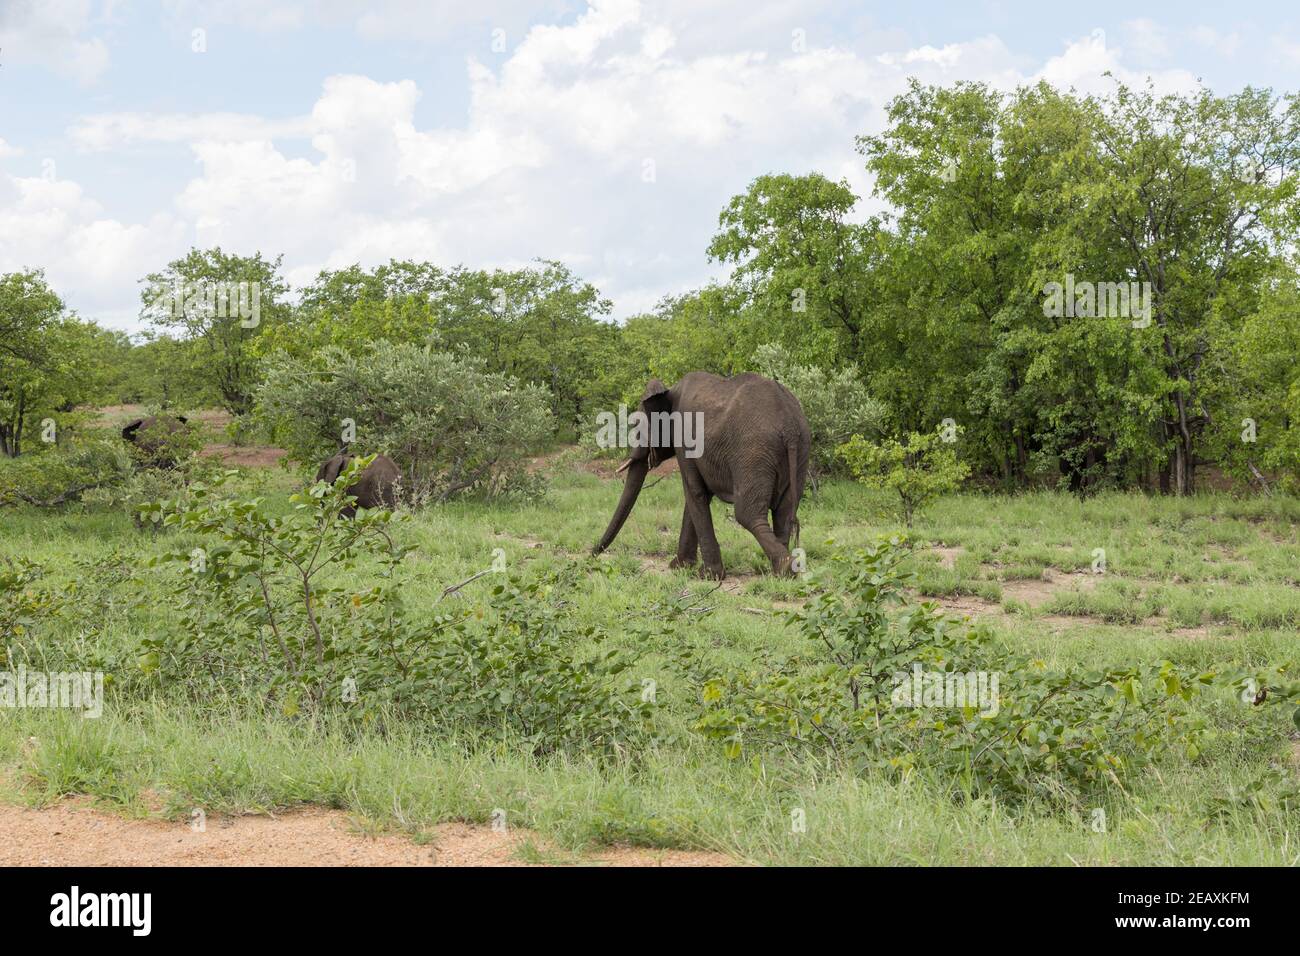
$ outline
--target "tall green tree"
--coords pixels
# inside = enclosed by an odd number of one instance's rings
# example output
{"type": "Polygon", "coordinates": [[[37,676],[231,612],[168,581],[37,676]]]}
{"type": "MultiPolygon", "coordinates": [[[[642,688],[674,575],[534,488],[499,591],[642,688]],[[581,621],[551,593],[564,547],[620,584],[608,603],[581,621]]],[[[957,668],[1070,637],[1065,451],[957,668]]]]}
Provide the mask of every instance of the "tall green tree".
{"type": "Polygon", "coordinates": [[[474,356],[489,369],[550,390],[552,411],[560,424],[573,429],[587,418],[595,405],[608,402],[604,370],[616,352],[617,328],[604,319],[611,309],[610,302],[559,262],[543,260],[532,267],[513,270],[444,269],[428,262],[393,261],[369,271],[357,265],[342,270],[322,272],[306,290],[289,320],[263,337],[258,346],[263,355],[278,352],[305,359],[331,345],[355,354],[377,341],[429,345],[474,356]]]}
{"type": "Polygon", "coordinates": [[[1094,221],[1105,223],[1103,234],[1130,270],[1152,288],[1154,315],[1151,348],[1157,350],[1166,385],[1160,423],[1169,453],[1164,486],[1180,495],[1195,490],[1195,468],[1202,463],[1202,437],[1215,420],[1214,396],[1224,385],[1214,380],[1246,317],[1257,308],[1259,293],[1279,254],[1296,240],[1295,170],[1300,161],[1300,100],[1250,88],[1223,98],[1205,90],[1189,96],[1158,96],[1148,88],[1134,91],[1120,84],[1112,94],[1090,105],[1096,116],[1096,172],[1082,196],[1094,221]]]}
{"type": "Polygon", "coordinates": [[[206,382],[219,395],[222,405],[235,416],[251,411],[260,374],[256,340],[283,321],[288,309],[285,299],[290,288],[280,274],[282,255],[268,260],[259,252],[251,256],[234,255],[215,248],[207,250],[194,249],[143,280],[141,317],[183,341],[192,342],[197,349],[196,364],[206,382]]]}
{"type": "Polygon", "coordinates": [[[1236,388],[1226,370],[1245,316],[1252,312],[1279,255],[1295,240],[1294,171],[1300,137],[1295,100],[1248,89],[1234,96],[1161,96],[1119,85],[1108,96],[1083,98],[1041,85],[1003,96],[975,83],[936,89],[915,84],[890,104],[886,131],[858,141],[891,212],[884,218],[894,232],[865,325],[872,344],[860,357],[875,390],[924,428],[947,407],[963,410],[971,460],[1017,483],[1054,465],[1076,490],[1095,480],[1133,481],[1152,473],[1169,492],[1188,493],[1195,488],[1195,468],[1205,460],[1202,437],[1236,388]],[[1058,286],[1056,308],[1048,307],[1050,285],[1058,286]],[[1116,296],[1134,289],[1133,303],[1116,296]]]}
{"type": "Polygon", "coordinates": [[[870,297],[871,268],[877,251],[877,221],[853,222],[850,216],[858,199],[847,185],[814,173],[802,176],[784,174],[759,176],[744,193],[733,198],[719,216],[719,230],[708,247],[709,258],[734,265],[732,280],[747,297],[747,306],[765,329],[763,340],[783,344],[801,361],[831,358],[852,360],[860,353],[865,307],[870,297]]]}
{"type": "Polygon", "coordinates": [[[78,405],[101,398],[109,379],[108,362],[112,355],[113,334],[66,312],[64,303],[37,269],[0,275],[0,454],[15,458],[29,447],[33,425],[47,418],[56,423],[78,405]]]}

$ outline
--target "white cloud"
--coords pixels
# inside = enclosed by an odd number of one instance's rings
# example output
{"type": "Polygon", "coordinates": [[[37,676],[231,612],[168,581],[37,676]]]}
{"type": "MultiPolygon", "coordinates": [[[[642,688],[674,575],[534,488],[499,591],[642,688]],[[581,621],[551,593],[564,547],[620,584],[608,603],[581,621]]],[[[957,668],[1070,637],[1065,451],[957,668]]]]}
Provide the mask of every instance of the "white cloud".
{"type": "Polygon", "coordinates": [[[185,225],[170,214],[159,214],[146,222],[130,225],[105,217],[101,205],[85,196],[79,184],[66,180],[13,177],[0,172],[0,273],[26,268],[44,268],[53,286],[81,312],[91,318],[109,311],[120,313],[136,302],[136,280],[172,257],[185,239],[185,225]]]}
{"type": "Polygon", "coordinates": [[[188,114],[110,113],[79,118],[67,131],[68,138],[78,149],[88,151],[105,151],[145,142],[166,142],[181,143],[303,137],[309,134],[311,126],[306,117],[283,120],[272,120],[253,115],[229,113],[188,114]]]}
{"type": "Polygon", "coordinates": [[[32,64],[46,67],[83,85],[91,85],[108,69],[110,57],[107,46],[101,38],[86,36],[97,20],[97,9],[102,16],[110,15],[111,4],[96,5],[89,0],[5,0],[0,6],[0,47],[7,61],[15,65],[32,64]]]}
{"type": "Polygon", "coordinates": [[[1159,60],[1167,57],[1170,51],[1167,32],[1162,26],[1149,18],[1139,18],[1124,22],[1125,35],[1127,39],[1127,46],[1145,61],[1159,60]]]}
{"type": "Polygon", "coordinates": [[[2,138],[0,138],[0,159],[18,156],[22,154],[23,150],[8,143],[2,138]]]}
{"type": "Polygon", "coordinates": [[[200,0],[167,0],[166,4],[176,22],[191,28],[208,28],[215,25],[230,25],[261,33],[272,33],[297,29],[315,18],[321,4],[310,0],[200,0]]]}
{"type": "MultiPolygon", "coordinates": [[[[800,12],[793,3],[764,8],[761,28],[742,20],[743,4],[704,8],[675,1],[649,9],[629,0],[602,0],[564,26],[535,26],[499,59],[483,51],[466,59],[470,96],[464,122],[421,127],[415,122],[422,88],[415,80],[385,82],[358,75],[332,75],[300,115],[281,120],[243,114],[107,113],[82,117],[67,132],[72,142],[85,150],[122,150],[147,142],[186,143],[199,169],[164,214],[134,226],[109,219],[71,184],[48,190],[28,180],[7,180],[27,191],[11,210],[0,178],[0,270],[26,255],[32,263],[47,261],[70,298],[76,292],[116,315],[137,300],[136,280],[195,244],[284,254],[290,281],[305,283],[321,268],[408,258],[485,267],[515,267],[540,256],[561,258],[615,301],[618,315],[627,315],[717,274],[703,253],[725,202],[761,173],[819,171],[847,181],[864,200],[871,189],[853,137],[882,128],[885,106],[914,76],[926,84],[978,79],[1005,90],[1039,78],[1087,92],[1108,87],[1103,70],[1132,83],[1144,77],[1098,34],[1073,41],[1044,64],[1015,54],[996,36],[866,56],[808,30],[806,52],[795,53],[788,42],[800,12]],[[306,140],[313,151],[286,150],[285,139],[306,140]],[[711,29],[711,42],[701,47],[700,30],[711,29]]],[[[1192,85],[1191,74],[1171,69],[1154,77],[1161,90],[1192,85]]],[[[392,2],[373,8],[377,17],[407,8],[392,2]]]]}
{"type": "Polygon", "coordinates": [[[488,6],[455,0],[368,0],[363,5],[353,0],[167,0],[174,22],[186,26],[230,25],[266,34],[292,31],[307,25],[348,26],[363,39],[392,41],[440,39],[471,24],[484,27],[485,46],[493,29],[499,28],[522,36],[527,20],[533,16],[558,16],[572,7],[563,0],[498,0],[488,6]]]}
{"type": "Polygon", "coordinates": [[[1235,56],[1240,47],[1242,37],[1236,32],[1222,33],[1204,25],[1199,25],[1191,30],[1191,36],[1194,41],[1202,46],[1212,50],[1218,56],[1230,58],[1235,56]]]}
{"type": "Polygon", "coordinates": [[[1113,89],[1115,80],[1133,86],[1144,84],[1149,78],[1154,89],[1161,93],[1188,92],[1197,88],[1197,79],[1191,72],[1181,69],[1146,71],[1129,68],[1122,63],[1123,49],[1110,44],[1104,30],[1096,29],[1087,37],[1069,43],[1063,53],[1050,59],[1036,75],[1033,80],[1044,80],[1062,89],[1074,89],[1081,93],[1104,93],[1113,89]],[[1114,79],[1104,76],[1108,71],[1114,79]]]}

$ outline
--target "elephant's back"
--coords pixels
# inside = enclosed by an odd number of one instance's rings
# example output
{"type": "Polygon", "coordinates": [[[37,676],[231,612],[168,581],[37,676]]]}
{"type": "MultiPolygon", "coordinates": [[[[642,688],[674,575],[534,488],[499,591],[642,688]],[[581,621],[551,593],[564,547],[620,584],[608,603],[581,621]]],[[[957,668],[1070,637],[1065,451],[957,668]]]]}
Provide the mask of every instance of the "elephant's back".
{"type": "Polygon", "coordinates": [[[702,372],[689,374],[682,379],[682,407],[701,411],[729,423],[737,419],[747,422],[747,427],[753,431],[763,432],[769,424],[773,432],[786,436],[792,427],[807,434],[808,425],[800,403],[791,391],[780,383],[757,373],[747,372],[727,377],[702,372]]]}
{"type": "Polygon", "coordinates": [[[378,454],[366,470],[367,474],[373,474],[376,479],[387,481],[397,481],[400,477],[400,470],[393,460],[386,455],[378,454]]]}

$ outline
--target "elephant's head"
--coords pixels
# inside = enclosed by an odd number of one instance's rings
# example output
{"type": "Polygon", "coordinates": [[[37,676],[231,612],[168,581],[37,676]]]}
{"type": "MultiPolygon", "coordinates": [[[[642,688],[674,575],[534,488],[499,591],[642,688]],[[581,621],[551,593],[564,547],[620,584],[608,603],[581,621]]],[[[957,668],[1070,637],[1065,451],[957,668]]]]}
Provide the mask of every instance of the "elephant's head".
{"type": "Polygon", "coordinates": [[[672,394],[659,379],[653,379],[648,383],[639,405],[639,411],[645,416],[644,426],[640,431],[641,441],[632,448],[629,459],[618,469],[619,474],[626,471],[625,485],[612,518],[600,540],[593,549],[593,554],[599,554],[609,547],[621,529],[637,499],[649,471],[674,455],[673,436],[667,427],[658,427],[660,421],[669,421],[655,417],[672,412],[672,394]]]}
{"type": "Polygon", "coordinates": [[[176,415],[178,416],[151,416],[134,420],[127,424],[121,431],[122,438],[135,444],[142,436],[138,434],[143,429],[146,433],[153,429],[168,433],[175,432],[188,423],[187,417],[176,415]]]}
{"type": "Polygon", "coordinates": [[[354,456],[349,453],[345,449],[341,449],[337,454],[323,463],[318,470],[315,480],[320,481],[333,485],[339,476],[349,465],[354,456]]]}
{"type": "Polygon", "coordinates": [[[141,418],[129,422],[121,431],[122,438],[138,449],[141,463],[149,467],[168,468],[175,466],[185,454],[185,439],[188,432],[188,419],[183,416],[158,415],[141,418]]]}

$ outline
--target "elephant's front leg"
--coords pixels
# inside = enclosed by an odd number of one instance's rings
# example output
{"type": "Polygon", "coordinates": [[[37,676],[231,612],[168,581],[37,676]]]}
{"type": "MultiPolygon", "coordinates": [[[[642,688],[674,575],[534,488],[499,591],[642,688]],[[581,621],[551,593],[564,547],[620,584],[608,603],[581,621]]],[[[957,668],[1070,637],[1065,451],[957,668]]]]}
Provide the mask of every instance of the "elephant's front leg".
{"type": "Polygon", "coordinates": [[[698,555],[698,537],[690,517],[689,509],[684,508],[676,556],[672,560],[668,566],[672,569],[687,568],[692,567],[697,563],[698,555]]]}
{"type": "Polygon", "coordinates": [[[712,521],[710,506],[713,495],[704,484],[692,460],[679,456],[679,468],[682,474],[686,514],[684,518],[690,521],[704,563],[700,576],[721,581],[725,576],[719,545],[712,521]]]}

